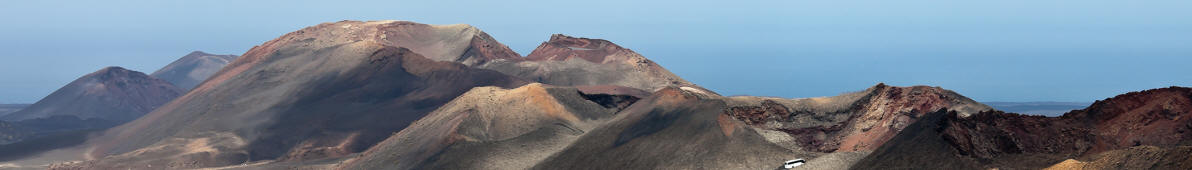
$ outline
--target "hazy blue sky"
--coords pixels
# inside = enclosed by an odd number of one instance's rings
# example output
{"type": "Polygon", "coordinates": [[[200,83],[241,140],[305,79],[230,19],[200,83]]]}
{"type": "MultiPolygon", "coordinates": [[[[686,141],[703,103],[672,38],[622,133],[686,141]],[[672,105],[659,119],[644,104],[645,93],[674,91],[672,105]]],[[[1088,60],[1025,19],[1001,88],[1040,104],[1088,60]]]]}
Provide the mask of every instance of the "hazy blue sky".
{"type": "Polygon", "coordinates": [[[306,26],[341,20],[408,20],[432,24],[466,23],[479,27],[524,56],[553,33],[607,39],[641,53],[682,77],[726,95],[756,95],[790,97],[830,96],[849,91],[858,91],[880,82],[896,85],[939,85],[980,101],[1093,101],[1125,92],[1176,85],[1192,87],[1192,0],[1125,1],[1121,0],[1029,0],[933,1],[917,0],[881,1],[692,1],[688,0],[639,2],[641,0],[561,1],[457,1],[453,0],[325,1],[320,2],[220,0],[188,1],[141,0],[62,1],[0,1],[0,81],[0,103],[32,103],[79,76],[112,65],[149,73],[194,50],[223,54],[241,54],[253,46],[306,26]]]}

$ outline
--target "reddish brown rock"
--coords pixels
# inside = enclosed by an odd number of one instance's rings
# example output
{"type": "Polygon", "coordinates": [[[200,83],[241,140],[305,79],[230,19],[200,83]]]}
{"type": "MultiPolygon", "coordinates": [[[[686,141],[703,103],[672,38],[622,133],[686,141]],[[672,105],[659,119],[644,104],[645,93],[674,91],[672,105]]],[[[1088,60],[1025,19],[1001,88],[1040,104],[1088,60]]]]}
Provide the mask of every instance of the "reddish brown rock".
{"type": "Polygon", "coordinates": [[[901,129],[914,122],[924,115],[941,109],[972,113],[992,109],[949,90],[936,87],[921,86],[897,87],[879,84],[864,91],[835,97],[821,98],[795,99],[792,107],[787,107],[771,100],[765,100],[756,106],[739,106],[726,109],[725,113],[750,125],[756,125],[760,128],[785,132],[790,135],[802,150],[814,152],[858,151],[869,151],[881,145],[898,133],[901,129]],[[829,107],[834,109],[815,109],[829,107]]]}
{"type": "Polygon", "coordinates": [[[905,131],[898,136],[907,136],[901,141],[893,141],[859,164],[857,168],[900,166],[918,167],[913,163],[926,163],[932,160],[893,158],[897,155],[916,154],[946,155],[961,162],[951,165],[988,168],[1035,169],[1047,167],[1067,159],[1084,157],[1112,150],[1118,150],[1138,146],[1151,146],[1166,148],[1192,145],[1192,96],[1192,88],[1180,87],[1169,87],[1128,93],[1097,102],[1085,109],[1072,111],[1059,117],[1030,116],[997,111],[983,112],[965,117],[954,113],[944,116],[938,121],[915,123],[925,127],[914,131],[905,131]],[[920,152],[924,150],[934,150],[931,152],[920,152]],[[945,149],[930,149],[926,148],[949,148],[945,149]]]}
{"type": "Polygon", "coordinates": [[[742,106],[732,107],[725,110],[725,114],[735,117],[736,119],[744,121],[746,124],[753,125],[759,124],[771,121],[787,121],[791,114],[788,108],[771,100],[766,100],[761,103],[761,106],[742,106]]]}
{"type": "MultiPolygon", "coordinates": [[[[607,57],[611,56],[615,53],[634,53],[632,50],[626,49],[606,40],[600,39],[578,38],[554,33],[548,41],[543,43],[525,58],[528,60],[565,60],[575,58],[586,60],[595,63],[605,63],[607,57]]],[[[624,60],[624,58],[609,58],[612,60],[624,60]]]]}

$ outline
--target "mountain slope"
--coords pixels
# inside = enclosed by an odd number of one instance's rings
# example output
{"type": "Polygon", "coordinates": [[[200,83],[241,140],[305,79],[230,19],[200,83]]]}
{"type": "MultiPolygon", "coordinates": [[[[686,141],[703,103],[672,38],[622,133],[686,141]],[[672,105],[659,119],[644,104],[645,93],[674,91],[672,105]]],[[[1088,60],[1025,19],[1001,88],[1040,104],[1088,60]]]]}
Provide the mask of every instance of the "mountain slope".
{"type": "Polygon", "coordinates": [[[81,77],[52,93],[48,96],[24,109],[4,116],[3,119],[9,121],[19,121],[57,116],[71,116],[81,119],[100,119],[117,122],[129,121],[137,118],[181,95],[182,90],[169,83],[149,76],[142,73],[118,67],[108,67],[81,77]]]}
{"type": "Polygon", "coordinates": [[[235,55],[216,55],[205,53],[201,51],[194,51],[150,74],[152,76],[167,81],[184,90],[190,90],[214,74],[226,65],[238,57],[235,55]]]}
{"type": "Polygon", "coordinates": [[[366,152],[354,161],[345,164],[344,169],[526,169],[571,143],[581,135],[608,120],[619,110],[615,100],[601,100],[601,96],[630,99],[622,102],[632,103],[637,97],[615,94],[595,94],[568,87],[553,87],[535,83],[512,89],[502,89],[495,87],[483,87],[475,88],[461,96],[366,152]]]}
{"type": "Polygon", "coordinates": [[[658,91],[648,97],[637,102],[619,113],[606,124],[586,133],[565,149],[551,156],[533,167],[536,169],[669,169],[772,169],[783,161],[796,157],[795,153],[767,141],[754,130],[745,127],[741,123],[720,113],[728,106],[715,96],[700,92],[669,87],[658,91]]]}
{"type": "Polygon", "coordinates": [[[725,110],[725,114],[763,130],[784,135],[770,135],[770,139],[793,149],[821,153],[844,151],[870,151],[884,143],[908,125],[915,122],[926,114],[941,109],[952,110],[969,114],[993,109],[949,90],[936,87],[919,86],[898,87],[879,84],[860,92],[849,93],[838,96],[818,98],[788,99],[750,97],[734,97],[730,102],[731,107],[725,110]]]}
{"type": "Polygon", "coordinates": [[[1106,170],[1117,169],[1192,169],[1192,146],[1183,146],[1168,148],[1164,148],[1152,146],[1137,146],[1124,149],[1114,150],[1101,153],[1091,156],[1085,161],[1073,159],[1069,159],[1057,164],[1050,166],[1043,170],[1098,170],[1102,169],[1106,170]]]}
{"type": "Polygon", "coordinates": [[[652,92],[668,86],[702,88],[679,77],[652,61],[631,50],[619,46],[609,41],[600,39],[578,38],[559,34],[551,35],[550,40],[543,43],[532,52],[524,58],[499,60],[482,65],[478,65],[479,68],[491,69],[504,73],[547,84],[569,86],[592,85],[615,85],[635,88],[652,92]]]}
{"type": "Polygon", "coordinates": [[[853,167],[861,169],[883,167],[921,168],[947,166],[974,168],[1036,169],[1050,166],[1066,159],[1077,158],[1135,146],[1156,146],[1162,148],[1192,145],[1192,119],[1186,119],[1192,112],[1192,88],[1172,87],[1128,93],[1097,102],[1087,108],[1070,112],[1058,117],[1029,116],[995,111],[976,114],[967,117],[940,114],[938,121],[919,122],[915,125],[923,128],[903,131],[895,138],[853,167]],[[909,154],[920,155],[937,155],[934,157],[905,157],[909,154]],[[939,161],[939,159],[951,159],[955,161],[939,161]]]}
{"type": "Polygon", "coordinates": [[[254,48],[185,95],[142,118],[108,131],[105,135],[89,142],[94,148],[90,155],[101,159],[76,165],[105,169],[120,169],[135,166],[152,166],[190,168],[223,166],[263,160],[282,162],[296,162],[340,157],[366,149],[473,87],[482,86],[514,87],[527,83],[523,80],[487,70],[473,69],[461,63],[479,63],[503,53],[481,50],[503,47],[478,30],[467,25],[437,26],[400,21],[343,21],[317,25],[285,35],[254,48]]]}

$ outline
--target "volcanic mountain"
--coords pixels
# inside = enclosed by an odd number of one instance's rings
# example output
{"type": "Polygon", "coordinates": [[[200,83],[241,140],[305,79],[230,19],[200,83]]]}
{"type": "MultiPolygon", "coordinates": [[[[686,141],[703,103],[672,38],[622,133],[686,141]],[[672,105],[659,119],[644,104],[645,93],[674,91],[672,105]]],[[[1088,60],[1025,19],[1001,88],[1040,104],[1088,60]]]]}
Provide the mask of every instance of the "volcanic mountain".
{"type": "Polygon", "coordinates": [[[490,59],[513,57],[517,55],[475,28],[467,25],[436,26],[402,21],[343,21],[317,25],[293,32],[255,47],[185,95],[137,120],[109,130],[105,135],[89,142],[94,148],[90,155],[100,159],[83,164],[92,168],[111,169],[146,166],[188,168],[236,165],[259,160],[290,162],[334,158],[363,151],[469,90],[477,86],[516,87],[528,82],[493,71],[470,68],[467,64],[483,63],[490,59]]]}
{"type": "Polygon", "coordinates": [[[535,83],[512,89],[501,89],[497,87],[477,87],[466,93],[364,153],[361,157],[344,165],[346,169],[526,169],[576,140],[581,135],[603,124],[622,108],[617,106],[630,104],[637,101],[638,97],[626,94],[592,92],[570,87],[556,87],[535,83]]]}
{"type": "MultiPolygon", "coordinates": [[[[1087,109],[1057,118],[1005,114],[947,89],[925,86],[900,87],[878,84],[865,90],[829,97],[795,99],[743,96],[725,97],[686,81],[639,54],[604,40],[555,35],[524,58],[481,31],[468,25],[431,25],[402,21],[345,21],[321,24],[286,34],[250,50],[184,95],[131,122],[109,130],[74,149],[86,151],[85,161],[53,165],[51,169],[176,169],[201,168],[294,169],[774,169],[787,159],[808,158],[808,167],[846,168],[861,159],[858,168],[886,168],[874,163],[889,160],[923,163],[912,168],[964,168],[995,167],[1017,159],[1041,157],[1043,161],[1021,163],[1023,167],[1043,168],[1061,162],[1068,155],[1107,153],[1179,155],[1185,131],[1187,92],[1179,90],[1149,91],[1099,102],[1087,109]],[[1150,129],[1159,135],[1130,135],[1135,129],[1150,129]],[[944,162],[929,162],[927,158],[938,158],[944,162]],[[1043,137],[1059,140],[1050,144],[1043,137]],[[1147,146],[1162,147],[1158,150],[1148,150],[1147,146]]],[[[1097,164],[1098,160],[1080,159],[1065,165],[1097,164]]],[[[1120,155],[1109,155],[1104,160],[1122,160],[1120,155]]],[[[1164,159],[1179,160],[1180,156],[1169,156],[1164,159]]]]}
{"type": "Polygon", "coordinates": [[[235,55],[216,55],[205,53],[201,51],[194,51],[150,74],[152,76],[169,82],[187,91],[193,88],[203,81],[214,74],[226,65],[238,57],[235,55]]]}
{"type": "Polygon", "coordinates": [[[704,89],[677,76],[656,63],[629,49],[624,48],[609,41],[600,39],[579,38],[558,34],[551,36],[549,41],[543,43],[530,54],[524,58],[495,60],[478,67],[495,70],[504,73],[547,84],[571,86],[588,85],[614,85],[635,88],[652,92],[668,86],[686,87],[704,89]]]}
{"type": "Polygon", "coordinates": [[[138,72],[118,67],[107,67],[79,78],[54,92],[32,105],[19,111],[3,116],[3,120],[12,122],[59,116],[71,117],[82,120],[93,119],[115,122],[126,122],[137,118],[181,95],[182,90],[169,83],[138,72]]]}
{"type": "MultiPolygon", "coordinates": [[[[855,166],[860,169],[877,168],[936,168],[959,169],[993,168],[1012,169],[1036,169],[1048,167],[1067,159],[1098,160],[1102,158],[1115,159],[1115,154],[1164,153],[1154,150],[1169,150],[1176,153],[1185,153],[1187,149],[1178,149],[1192,144],[1192,108],[1192,88],[1172,87],[1128,93],[1097,102],[1082,110],[1076,110],[1057,117],[1030,116],[997,111],[983,112],[965,117],[943,111],[938,112],[910,126],[855,166]]],[[[1192,164],[1172,164],[1189,160],[1185,156],[1144,164],[1131,164],[1131,167],[1139,166],[1152,168],[1173,166],[1188,169],[1192,164]]],[[[1064,162],[1072,165],[1075,160],[1064,162]]]]}
{"type": "Polygon", "coordinates": [[[834,152],[860,152],[851,157],[861,156],[887,140],[902,128],[916,120],[928,110],[941,109],[972,113],[990,109],[986,106],[944,89],[924,86],[897,87],[880,84],[866,90],[833,97],[789,99],[742,96],[734,97],[722,97],[694,88],[666,88],[618,113],[610,122],[585,134],[573,144],[534,167],[540,169],[594,167],[609,167],[615,169],[688,169],[692,168],[735,169],[772,169],[787,159],[816,157],[834,152]]]}

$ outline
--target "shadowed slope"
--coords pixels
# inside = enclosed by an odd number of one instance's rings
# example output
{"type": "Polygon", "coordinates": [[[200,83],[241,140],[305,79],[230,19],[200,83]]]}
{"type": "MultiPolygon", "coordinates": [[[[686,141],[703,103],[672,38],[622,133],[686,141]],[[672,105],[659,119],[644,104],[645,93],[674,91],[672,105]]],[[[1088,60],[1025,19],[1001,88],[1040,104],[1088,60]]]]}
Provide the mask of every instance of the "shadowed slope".
{"type": "Polygon", "coordinates": [[[74,165],[98,168],[120,168],[145,166],[185,168],[223,166],[261,160],[285,162],[335,158],[362,151],[473,87],[482,86],[515,87],[526,82],[493,71],[473,69],[463,64],[448,61],[480,62],[492,57],[489,53],[467,52],[479,42],[484,45],[486,36],[474,28],[462,25],[450,26],[434,26],[409,22],[391,21],[362,22],[344,21],[315,26],[291,33],[254,48],[184,96],[138,120],[109,131],[104,136],[92,141],[94,148],[90,155],[102,159],[74,165]]]}
{"type": "Polygon", "coordinates": [[[792,152],[766,141],[762,136],[748,128],[744,128],[741,123],[723,115],[719,112],[726,107],[725,103],[716,97],[671,87],[660,90],[649,97],[641,100],[622,111],[608,123],[586,133],[565,149],[551,156],[541,163],[535,165],[533,169],[696,169],[700,168],[713,169],[772,169],[780,162],[795,156],[792,152]]]}
{"type": "MultiPolygon", "coordinates": [[[[608,120],[619,109],[614,105],[608,107],[598,101],[586,100],[583,93],[574,88],[550,87],[535,83],[512,89],[500,89],[496,87],[478,87],[459,97],[373,148],[352,162],[346,163],[343,169],[525,169],[567,146],[581,135],[608,120]]],[[[603,95],[622,96],[616,93],[603,95]]]]}
{"type": "Polygon", "coordinates": [[[139,117],[181,95],[183,91],[169,83],[149,76],[142,73],[118,67],[107,67],[79,78],[32,105],[19,111],[4,116],[3,119],[9,121],[18,121],[56,116],[73,116],[79,119],[102,119],[117,122],[125,122],[139,117]]]}

